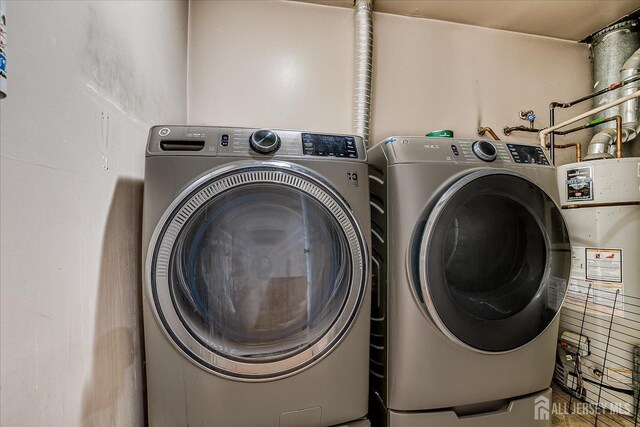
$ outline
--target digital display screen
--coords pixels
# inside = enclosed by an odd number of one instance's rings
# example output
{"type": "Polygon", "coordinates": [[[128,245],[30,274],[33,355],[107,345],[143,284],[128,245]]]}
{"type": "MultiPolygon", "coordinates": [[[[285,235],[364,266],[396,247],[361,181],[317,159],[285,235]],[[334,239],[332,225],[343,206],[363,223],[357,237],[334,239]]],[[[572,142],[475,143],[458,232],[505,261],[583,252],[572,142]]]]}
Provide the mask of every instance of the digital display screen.
{"type": "Polygon", "coordinates": [[[328,135],[304,133],[302,135],[303,151],[305,155],[341,157],[356,158],[358,157],[355,139],[356,138],[348,136],[328,135]]]}
{"type": "Polygon", "coordinates": [[[513,159],[517,163],[524,163],[544,165],[550,165],[541,147],[537,146],[523,145],[510,144],[506,144],[513,159]]]}

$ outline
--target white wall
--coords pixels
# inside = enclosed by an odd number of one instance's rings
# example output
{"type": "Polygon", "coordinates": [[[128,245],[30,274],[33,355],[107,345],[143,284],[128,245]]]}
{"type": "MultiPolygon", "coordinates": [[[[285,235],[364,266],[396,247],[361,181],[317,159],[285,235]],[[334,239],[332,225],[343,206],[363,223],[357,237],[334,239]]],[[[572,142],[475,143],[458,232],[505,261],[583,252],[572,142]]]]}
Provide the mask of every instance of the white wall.
{"type": "MultiPolygon", "coordinates": [[[[434,129],[451,128],[459,137],[474,137],[478,124],[492,127],[502,136],[501,129],[506,125],[527,124],[517,117],[519,109],[534,109],[539,118],[536,125],[548,126],[548,104],[553,100],[567,101],[590,92],[590,69],[587,46],[571,42],[430,20],[374,13],[374,90],[371,139],[373,143],[393,134],[421,134],[434,129]]],[[[353,42],[353,10],[291,2],[235,1],[191,2],[188,115],[190,123],[199,124],[283,127],[342,132],[352,132],[353,42]]],[[[558,119],[587,110],[587,102],[583,107],[557,112],[558,119]]],[[[512,134],[511,140],[535,142],[535,134],[512,134]]]]}
{"type": "Polygon", "coordinates": [[[353,72],[353,38],[352,15],[345,9],[286,2],[260,1],[233,1],[190,1],[189,47],[189,121],[193,124],[237,126],[349,130],[351,121],[351,108],[353,72]]]}
{"type": "Polygon", "coordinates": [[[186,121],[186,86],[187,2],[175,1],[105,2],[9,1],[7,5],[9,96],[0,102],[1,192],[1,357],[0,425],[5,426],[135,426],[143,425],[143,381],[139,322],[141,201],[145,142],[151,124],[186,121]]]}
{"type": "MultiPolygon", "coordinates": [[[[501,139],[533,143],[537,141],[537,133],[513,133],[508,137],[503,135],[502,130],[505,125],[529,125],[519,118],[517,113],[523,109],[533,109],[537,116],[536,124],[538,128],[548,126],[548,106],[551,101],[569,101],[589,93],[591,80],[588,50],[585,45],[560,40],[449,23],[381,14],[375,15],[374,104],[372,116],[374,142],[397,133],[421,134],[434,129],[452,129],[457,137],[476,137],[476,130],[479,125],[492,127],[501,139]]],[[[588,102],[569,111],[557,110],[556,121],[587,111],[591,107],[588,102]]],[[[572,151],[561,155],[561,159],[573,156],[572,151]]]]}

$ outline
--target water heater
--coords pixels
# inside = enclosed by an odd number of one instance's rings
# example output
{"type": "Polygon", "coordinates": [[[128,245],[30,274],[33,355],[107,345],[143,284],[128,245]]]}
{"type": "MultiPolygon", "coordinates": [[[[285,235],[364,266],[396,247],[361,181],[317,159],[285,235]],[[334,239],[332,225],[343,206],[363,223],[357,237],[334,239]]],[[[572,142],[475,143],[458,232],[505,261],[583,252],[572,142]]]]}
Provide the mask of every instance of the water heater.
{"type": "Polygon", "coordinates": [[[597,404],[596,399],[602,399],[617,412],[631,414],[635,405],[633,391],[633,347],[640,345],[640,224],[640,157],[586,161],[559,166],[557,170],[562,212],[568,227],[572,245],[572,270],[561,318],[561,330],[586,336],[591,342],[591,354],[583,357],[581,363],[587,402],[597,404]]]}

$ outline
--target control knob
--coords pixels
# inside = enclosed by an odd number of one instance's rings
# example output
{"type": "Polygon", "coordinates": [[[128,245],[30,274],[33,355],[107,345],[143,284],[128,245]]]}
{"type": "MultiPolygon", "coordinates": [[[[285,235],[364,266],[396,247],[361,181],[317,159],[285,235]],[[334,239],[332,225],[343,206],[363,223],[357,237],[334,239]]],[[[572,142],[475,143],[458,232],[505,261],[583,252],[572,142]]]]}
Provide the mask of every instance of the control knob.
{"type": "Polygon", "coordinates": [[[268,154],[273,153],[279,149],[281,141],[279,136],[273,131],[268,129],[261,129],[251,134],[249,142],[250,142],[250,147],[255,151],[262,154],[268,154]]]}
{"type": "Polygon", "coordinates": [[[487,141],[477,141],[473,143],[472,148],[473,153],[480,159],[486,162],[491,162],[495,160],[497,156],[497,151],[494,145],[487,141]]]}

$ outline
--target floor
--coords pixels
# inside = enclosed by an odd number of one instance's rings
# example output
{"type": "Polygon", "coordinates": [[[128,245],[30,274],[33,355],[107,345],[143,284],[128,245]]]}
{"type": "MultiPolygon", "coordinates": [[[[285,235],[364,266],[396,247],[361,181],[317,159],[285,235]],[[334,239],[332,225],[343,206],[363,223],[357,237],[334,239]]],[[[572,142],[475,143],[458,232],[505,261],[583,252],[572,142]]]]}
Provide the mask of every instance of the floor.
{"type": "MultiPolygon", "coordinates": [[[[578,414],[574,413],[572,414],[564,413],[563,408],[571,407],[576,403],[581,404],[576,398],[572,398],[555,384],[553,386],[553,397],[554,409],[552,418],[554,427],[591,427],[595,426],[595,414],[589,414],[594,411],[585,410],[588,413],[578,414]],[[569,405],[570,401],[572,405],[569,405]]],[[[598,427],[640,427],[640,418],[634,421],[633,417],[620,415],[606,411],[605,413],[598,416],[598,427]]],[[[587,409],[583,405],[582,409],[587,409]]]]}

